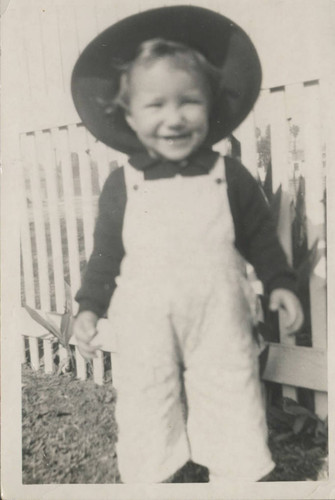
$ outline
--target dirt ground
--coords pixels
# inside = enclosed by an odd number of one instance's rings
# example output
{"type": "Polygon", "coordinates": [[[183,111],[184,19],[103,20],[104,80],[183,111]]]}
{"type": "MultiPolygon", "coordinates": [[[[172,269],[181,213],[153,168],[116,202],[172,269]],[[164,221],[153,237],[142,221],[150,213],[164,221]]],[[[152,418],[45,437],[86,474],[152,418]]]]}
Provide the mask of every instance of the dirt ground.
{"type": "MultiPolygon", "coordinates": [[[[73,483],[84,484],[92,483],[96,484],[120,482],[115,445],[117,438],[117,427],[114,417],[116,393],[110,380],[103,386],[98,386],[90,380],[84,382],[76,380],[69,375],[46,375],[42,371],[34,372],[24,364],[22,372],[22,438],[23,484],[73,483]]],[[[273,481],[298,481],[327,479],[327,446],[325,442],[316,443],[309,434],[301,433],[295,437],[286,429],[284,423],[279,423],[272,418],[269,422],[269,444],[277,466],[269,479],[273,481]]],[[[172,482],[208,482],[208,470],[194,463],[188,463],[172,478],[172,482]]]]}

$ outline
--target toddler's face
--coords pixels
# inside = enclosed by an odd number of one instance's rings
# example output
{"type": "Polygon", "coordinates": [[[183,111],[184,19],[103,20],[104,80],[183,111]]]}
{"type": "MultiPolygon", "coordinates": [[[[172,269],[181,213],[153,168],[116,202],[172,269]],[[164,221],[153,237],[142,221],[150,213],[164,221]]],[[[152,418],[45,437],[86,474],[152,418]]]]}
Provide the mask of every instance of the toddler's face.
{"type": "Polygon", "coordinates": [[[148,67],[138,66],[133,69],[130,79],[130,89],[129,109],[126,115],[127,122],[137,135],[139,139],[153,157],[160,156],[173,161],[181,161],[197,150],[204,141],[208,133],[209,111],[209,90],[204,78],[192,71],[188,71],[177,67],[170,59],[166,58],[157,61],[148,67]]]}

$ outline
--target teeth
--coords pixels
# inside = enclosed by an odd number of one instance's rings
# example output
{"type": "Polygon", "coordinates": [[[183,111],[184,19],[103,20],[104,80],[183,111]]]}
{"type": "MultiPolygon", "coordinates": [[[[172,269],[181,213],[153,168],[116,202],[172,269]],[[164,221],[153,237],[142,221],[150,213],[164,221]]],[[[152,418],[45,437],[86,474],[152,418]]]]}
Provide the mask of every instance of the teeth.
{"type": "Polygon", "coordinates": [[[186,139],[189,136],[185,135],[183,136],[177,136],[170,138],[167,139],[168,143],[171,144],[175,141],[180,140],[186,139]]]}

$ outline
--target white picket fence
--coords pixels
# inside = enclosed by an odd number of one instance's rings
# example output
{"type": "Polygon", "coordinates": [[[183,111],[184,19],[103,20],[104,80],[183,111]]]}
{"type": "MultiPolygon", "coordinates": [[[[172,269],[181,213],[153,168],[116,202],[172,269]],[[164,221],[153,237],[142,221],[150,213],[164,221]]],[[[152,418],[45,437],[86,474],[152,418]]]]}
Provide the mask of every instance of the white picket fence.
{"type": "MultiPolygon", "coordinates": [[[[22,288],[21,301],[42,312],[52,312],[56,320],[63,311],[65,293],[64,278],[68,281],[74,294],[80,285],[82,271],[92,248],[92,238],[98,195],[105,178],[112,169],[124,163],[124,156],[95,141],[80,123],[71,102],[69,84],[72,67],[81,50],[92,37],[119,18],[143,8],[150,8],[150,2],[126,2],[120,8],[106,0],[85,2],[85,9],[80,2],[45,2],[46,9],[32,8],[34,3],[27,0],[15,14],[16,29],[22,33],[19,43],[15,45],[16,59],[22,70],[22,89],[21,118],[17,146],[20,150],[21,172],[17,180],[17,188],[20,192],[22,288]]],[[[298,347],[282,333],[280,344],[271,345],[264,378],[282,384],[285,395],[296,398],[296,387],[306,387],[314,390],[316,411],[324,418],[327,414],[326,299],[325,218],[323,194],[325,182],[325,146],[329,140],[323,128],[326,109],[325,90],[326,83],[321,79],[263,89],[253,112],[235,133],[242,146],[242,161],[256,177],[257,169],[256,126],[264,133],[268,124],[271,130],[271,150],[274,191],[281,183],[283,190],[279,234],[288,258],[292,259],[290,202],[292,198],[291,183],[296,162],[306,182],[306,211],[309,247],[318,237],[320,261],[310,280],[312,331],[312,347],[298,347]],[[292,156],[292,134],[289,129],[294,125],[300,127],[295,151],[303,151],[303,157],[292,156]]],[[[20,331],[22,335],[22,360],[27,361],[28,351],[32,366],[50,372],[55,369],[52,359],[55,353],[50,339],[41,337],[45,334],[21,307],[20,331]]],[[[93,366],[93,378],[100,384],[105,379],[104,367],[112,364],[101,351],[93,366]]],[[[102,322],[101,342],[106,353],[114,353],[113,339],[102,322]]],[[[87,378],[86,365],[74,347],[78,378],[87,378]]],[[[224,152],[228,144],[217,144],[217,149],[224,152]]],[[[58,358],[64,358],[64,351],[59,349],[58,358]]]]}

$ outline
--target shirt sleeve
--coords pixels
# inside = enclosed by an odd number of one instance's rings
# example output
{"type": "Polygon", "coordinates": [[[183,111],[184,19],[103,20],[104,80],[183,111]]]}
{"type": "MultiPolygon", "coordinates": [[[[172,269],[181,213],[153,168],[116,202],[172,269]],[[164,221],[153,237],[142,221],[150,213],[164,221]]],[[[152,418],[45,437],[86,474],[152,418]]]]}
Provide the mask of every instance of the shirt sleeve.
{"type": "Polygon", "coordinates": [[[286,288],[296,293],[297,289],[296,273],[289,265],[284,251],[279,241],[275,224],[267,202],[257,182],[247,169],[235,160],[226,157],[226,167],[229,199],[235,228],[236,247],[248,262],[252,264],[259,279],[263,282],[267,294],[276,288],[286,288]]]}
{"type": "Polygon", "coordinates": [[[116,287],[115,279],[118,275],[120,271],[120,265],[124,254],[124,250],[122,240],[122,230],[126,199],[126,192],[123,169],[119,168],[113,172],[107,179],[102,190],[99,201],[99,210],[94,232],[94,242],[93,251],[87,264],[81,287],[74,298],[79,304],[79,312],[85,310],[89,310],[95,313],[100,317],[104,315],[109,305],[111,297],[116,287]]]}

